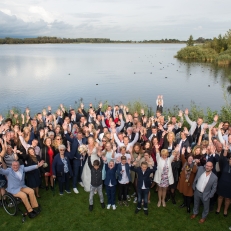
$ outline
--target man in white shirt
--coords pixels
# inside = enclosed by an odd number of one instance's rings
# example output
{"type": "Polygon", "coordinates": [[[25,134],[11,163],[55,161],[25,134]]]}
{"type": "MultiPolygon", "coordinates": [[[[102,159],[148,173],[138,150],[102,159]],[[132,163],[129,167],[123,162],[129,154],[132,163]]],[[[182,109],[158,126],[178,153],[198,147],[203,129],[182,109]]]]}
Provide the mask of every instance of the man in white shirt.
{"type": "Polygon", "coordinates": [[[205,167],[202,166],[198,168],[197,174],[194,181],[193,185],[194,193],[194,202],[193,215],[191,215],[191,219],[195,218],[199,212],[200,201],[202,201],[204,208],[202,213],[202,217],[199,221],[199,223],[204,223],[209,212],[210,200],[213,196],[216,191],[217,185],[217,177],[212,171],[213,167],[213,163],[209,161],[208,161],[205,166],[205,167]]]}
{"type": "Polygon", "coordinates": [[[126,152],[126,148],[127,147],[124,146],[120,147],[120,153],[117,153],[115,156],[116,161],[118,159],[120,161],[122,156],[125,156],[127,161],[130,159],[131,161],[131,155],[127,153],[126,152]]]}

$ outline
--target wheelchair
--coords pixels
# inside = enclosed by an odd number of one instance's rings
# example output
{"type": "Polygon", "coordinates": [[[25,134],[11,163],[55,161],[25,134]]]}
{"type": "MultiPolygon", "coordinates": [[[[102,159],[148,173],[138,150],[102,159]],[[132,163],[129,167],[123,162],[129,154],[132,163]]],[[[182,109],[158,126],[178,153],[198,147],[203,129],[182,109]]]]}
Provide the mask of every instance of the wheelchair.
{"type": "Polygon", "coordinates": [[[22,211],[19,207],[19,204],[23,202],[22,201],[20,198],[16,197],[15,197],[10,193],[6,192],[2,197],[2,205],[7,214],[12,215],[10,216],[14,216],[19,212],[20,212],[22,216],[22,223],[24,223],[27,215],[27,211],[26,213],[22,211]]]}

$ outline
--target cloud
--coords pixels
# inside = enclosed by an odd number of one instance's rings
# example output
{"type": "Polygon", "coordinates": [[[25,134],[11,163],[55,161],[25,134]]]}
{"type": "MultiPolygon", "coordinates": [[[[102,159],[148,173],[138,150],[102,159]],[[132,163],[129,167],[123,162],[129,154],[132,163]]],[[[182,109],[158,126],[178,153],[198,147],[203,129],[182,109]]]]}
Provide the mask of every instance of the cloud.
{"type": "Polygon", "coordinates": [[[8,0],[2,0],[0,3],[0,37],[11,36],[52,36],[76,38],[77,37],[103,37],[118,40],[135,40],[173,38],[185,40],[192,33],[194,38],[200,37],[211,38],[219,34],[223,34],[229,29],[231,24],[230,15],[231,0],[223,0],[223,4],[214,0],[196,0],[192,1],[178,0],[174,1],[168,0],[158,2],[151,0],[70,0],[66,1],[60,0],[22,0],[18,1],[8,0]]]}
{"type": "Polygon", "coordinates": [[[37,6],[32,6],[29,8],[29,12],[33,14],[34,15],[36,15],[41,19],[45,21],[50,23],[55,21],[55,19],[50,12],[47,12],[44,8],[37,6]]]}
{"type": "Polygon", "coordinates": [[[73,26],[68,24],[64,22],[55,20],[54,22],[50,23],[43,20],[42,19],[38,21],[34,22],[26,22],[21,19],[20,19],[13,15],[11,16],[4,13],[0,11],[0,33],[1,37],[14,36],[12,37],[18,36],[22,37],[23,36],[27,37],[28,36],[32,37],[33,36],[52,35],[53,33],[57,34],[58,32],[63,31],[64,33],[71,29],[73,29],[73,26]]]}

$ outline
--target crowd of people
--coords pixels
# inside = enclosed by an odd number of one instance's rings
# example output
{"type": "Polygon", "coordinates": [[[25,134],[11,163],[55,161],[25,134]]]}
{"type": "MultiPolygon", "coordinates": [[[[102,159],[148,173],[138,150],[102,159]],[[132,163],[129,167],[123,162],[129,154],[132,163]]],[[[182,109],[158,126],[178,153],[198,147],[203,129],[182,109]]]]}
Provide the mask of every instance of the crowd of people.
{"type": "Polygon", "coordinates": [[[98,193],[102,208],[117,210],[116,206],[129,206],[130,200],[137,204],[135,213],[140,212],[143,206],[144,215],[148,215],[148,205],[151,201],[151,193],[158,193],[157,207],[166,207],[168,201],[176,204],[175,194],[177,189],[182,195],[182,204],[178,207],[185,208],[187,213],[192,213],[190,218],[194,219],[199,213],[199,206],[202,201],[203,211],[199,223],[204,223],[210,211],[214,211],[218,215],[224,202],[223,216],[227,217],[231,194],[231,126],[228,121],[218,122],[218,116],[215,114],[213,124],[208,124],[200,117],[195,121],[191,121],[189,110],[179,111],[179,114],[166,119],[163,115],[163,96],[158,96],[156,101],[157,107],[155,115],[148,118],[143,109],[130,114],[129,108],[123,105],[107,106],[106,110],[102,110],[102,102],[95,109],[91,103],[86,110],[82,102],[79,108],[66,110],[62,104],[54,113],[50,106],[32,117],[29,108],[25,109],[25,114],[19,115],[10,110],[10,117],[5,119],[0,114],[0,187],[2,196],[7,192],[11,193],[16,197],[21,197],[31,218],[37,216],[40,212],[36,197],[40,198],[39,189],[54,190],[54,180],[58,182],[60,196],[67,193],[79,193],[78,187],[84,187],[85,192],[89,192],[89,211],[93,210],[94,195],[98,193]],[[105,186],[106,196],[102,191],[105,186]],[[28,200],[26,194],[29,194],[30,202],[28,200]],[[105,206],[105,196],[108,200],[105,206]],[[26,186],[24,183],[25,176],[26,186]]]}

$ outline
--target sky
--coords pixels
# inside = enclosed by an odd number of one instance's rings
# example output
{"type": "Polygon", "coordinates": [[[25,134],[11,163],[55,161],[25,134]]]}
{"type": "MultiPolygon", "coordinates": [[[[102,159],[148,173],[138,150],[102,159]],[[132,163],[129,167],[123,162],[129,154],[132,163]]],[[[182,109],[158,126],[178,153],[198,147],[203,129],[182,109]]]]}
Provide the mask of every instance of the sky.
{"type": "Polygon", "coordinates": [[[163,0],[161,1],[151,0],[55,0],[0,0],[0,37],[26,37],[49,36],[55,36],[63,38],[109,38],[115,40],[134,40],[138,41],[143,40],[173,38],[182,40],[186,40],[192,34],[195,39],[199,37],[212,38],[220,34],[224,35],[231,27],[231,18],[230,14],[231,4],[231,0],[163,0]]]}

